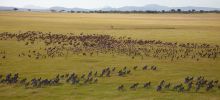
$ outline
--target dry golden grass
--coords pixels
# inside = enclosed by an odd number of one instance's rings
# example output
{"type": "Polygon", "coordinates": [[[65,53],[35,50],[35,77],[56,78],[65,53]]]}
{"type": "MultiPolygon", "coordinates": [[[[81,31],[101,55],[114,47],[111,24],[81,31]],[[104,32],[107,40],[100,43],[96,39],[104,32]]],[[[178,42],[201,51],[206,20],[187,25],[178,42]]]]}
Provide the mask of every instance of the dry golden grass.
{"type": "MultiPolygon", "coordinates": [[[[147,72],[140,71],[134,72],[130,76],[121,78],[116,76],[101,79],[98,84],[78,86],[72,86],[67,84],[60,86],[50,87],[35,89],[24,89],[24,87],[16,86],[0,85],[0,100],[76,100],[80,99],[93,100],[139,100],[147,100],[145,99],[156,100],[164,99],[173,100],[186,100],[190,99],[201,100],[216,100],[220,99],[220,90],[215,89],[215,90],[208,92],[202,91],[198,93],[193,92],[180,93],[172,91],[156,92],[154,87],[163,79],[175,83],[179,83],[188,75],[197,76],[202,75],[210,79],[220,79],[220,60],[219,56],[216,60],[203,59],[197,62],[189,59],[172,62],[167,60],[160,60],[151,58],[139,59],[134,59],[124,56],[117,56],[113,57],[109,55],[97,56],[92,57],[78,56],[61,57],[37,60],[25,58],[20,58],[17,56],[19,51],[27,51],[28,49],[39,48],[40,44],[24,47],[22,42],[10,41],[0,41],[0,50],[6,50],[9,54],[8,58],[4,61],[0,59],[0,74],[13,73],[18,72],[22,74],[22,77],[35,77],[39,76],[46,77],[51,77],[59,73],[75,72],[81,74],[93,70],[100,70],[107,66],[117,66],[117,68],[121,68],[125,66],[131,67],[135,65],[142,66],[146,64],[151,65],[158,65],[160,69],[156,72],[149,71],[147,72]],[[124,92],[117,91],[117,87],[122,84],[128,86],[136,82],[145,82],[148,81],[153,81],[153,85],[150,89],[139,88],[138,90],[134,91],[128,89],[124,92]]],[[[126,36],[139,39],[152,39],[175,42],[190,42],[205,43],[220,44],[220,14],[78,14],[56,13],[46,13],[14,12],[0,12],[0,32],[14,32],[37,31],[59,33],[63,34],[72,32],[73,33],[104,34],[108,34],[116,36],[126,36]]]]}

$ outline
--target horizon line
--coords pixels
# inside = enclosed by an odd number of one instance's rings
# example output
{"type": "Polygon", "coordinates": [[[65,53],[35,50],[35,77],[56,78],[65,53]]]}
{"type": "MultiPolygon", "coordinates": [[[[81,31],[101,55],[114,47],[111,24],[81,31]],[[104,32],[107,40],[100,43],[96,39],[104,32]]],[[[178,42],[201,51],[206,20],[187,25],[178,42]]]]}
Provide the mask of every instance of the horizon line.
{"type": "Polygon", "coordinates": [[[9,7],[20,8],[33,9],[29,7],[26,6],[40,7],[38,8],[40,9],[49,9],[53,7],[57,7],[70,8],[75,8],[90,9],[94,9],[109,8],[115,8],[130,7],[142,7],[152,5],[161,6],[173,8],[171,7],[198,7],[213,8],[220,8],[220,7],[216,7],[202,6],[189,6],[191,5],[185,6],[168,6],[157,4],[147,4],[145,5],[140,6],[130,5],[117,7],[107,6],[100,7],[96,8],[92,8],[78,7],[72,7],[58,6],[60,5],[54,6],[46,7],[35,5],[26,5],[22,7],[14,6],[10,6],[0,5],[2,7],[9,7]]]}

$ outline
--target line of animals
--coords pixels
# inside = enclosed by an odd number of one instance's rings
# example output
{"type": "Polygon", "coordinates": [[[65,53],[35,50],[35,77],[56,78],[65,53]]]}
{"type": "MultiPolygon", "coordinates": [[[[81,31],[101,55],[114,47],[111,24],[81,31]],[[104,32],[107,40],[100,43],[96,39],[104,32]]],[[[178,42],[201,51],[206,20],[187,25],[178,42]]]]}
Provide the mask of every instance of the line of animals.
{"type": "MultiPolygon", "coordinates": [[[[216,59],[220,53],[220,49],[219,45],[210,44],[206,43],[188,43],[166,42],[158,40],[150,40],[132,39],[129,37],[116,37],[108,35],[94,34],[89,35],[83,34],[78,35],[71,33],[64,34],[46,33],[35,31],[28,31],[26,32],[14,33],[6,32],[0,33],[0,41],[14,40],[25,44],[24,47],[29,46],[35,45],[39,47],[37,50],[33,48],[25,51],[21,51],[18,55],[18,57],[26,57],[36,59],[43,59],[57,57],[66,57],[70,55],[95,56],[102,54],[106,54],[114,56],[119,55],[125,55],[130,57],[133,59],[139,58],[143,59],[146,57],[151,57],[159,59],[166,59],[171,61],[185,59],[192,59],[198,61],[203,58],[208,59],[216,59]],[[45,44],[43,45],[37,45],[39,44],[45,44]]],[[[8,58],[5,54],[2,58],[8,58]]]]}
{"type": "MultiPolygon", "coordinates": [[[[71,73],[73,74],[66,73],[68,74],[59,74],[55,76],[56,77],[50,79],[46,78],[45,79],[40,77],[38,78],[33,78],[29,80],[26,78],[21,78],[19,75],[19,73],[14,74],[10,73],[4,76],[1,73],[0,76],[0,84],[19,84],[23,86],[25,86],[25,88],[39,88],[47,86],[55,86],[60,85],[63,83],[69,83],[73,85],[79,84],[83,85],[84,84],[94,84],[98,83],[99,78],[104,77],[110,77],[114,75],[116,76],[123,77],[127,75],[131,74],[132,70],[125,66],[124,68],[116,70],[116,67],[111,68],[109,67],[102,69],[100,72],[96,71],[90,71],[89,73],[80,75],[81,74],[71,73]]],[[[133,67],[133,71],[135,71],[139,69],[144,71],[145,70],[150,70],[155,71],[157,70],[157,66],[149,66],[145,65],[144,67],[140,68],[139,68],[136,66],[133,67]]]]}
{"type": "MultiPolygon", "coordinates": [[[[165,80],[163,80],[159,83],[160,84],[156,86],[155,91],[161,92],[162,91],[169,91],[186,92],[192,91],[194,90],[196,92],[202,91],[201,90],[203,87],[206,91],[210,91],[214,89],[215,88],[219,89],[220,91],[220,87],[219,80],[208,80],[203,77],[205,76],[200,76],[196,78],[187,76],[187,78],[186,76],[183,83],[176,84],[172,84],[169,82],[165,82],[165,80]]],[[[136,90],[139,88],[137,87],[144,88],[148,88],[152,86],[152,82],[148,81],[150,82],[142,83],[143,84],[139,83],[135,83],[131,85],[129,86],[131,87],[127,87],[131,90],[136,90]]],[[[125,85],[121,85],[117,87],[117,90],[121,91],[125,91],[126,89],[125,85]]]]}

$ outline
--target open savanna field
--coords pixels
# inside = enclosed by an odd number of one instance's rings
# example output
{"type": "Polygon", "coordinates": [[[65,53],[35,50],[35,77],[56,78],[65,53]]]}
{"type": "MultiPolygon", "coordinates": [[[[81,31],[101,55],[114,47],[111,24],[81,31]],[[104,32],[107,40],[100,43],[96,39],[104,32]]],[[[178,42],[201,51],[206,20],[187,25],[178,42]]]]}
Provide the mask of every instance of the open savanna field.
{"type": "Polygon", "coordinates": [[[195,100],[220,100],[220,90],[219,83],[213,82],[214,87],[207,91],[206,89],[210,84],[211,80],[215,81],[220,79],[220,14],[209,13],[199,14],[81,14],[59,13],[21,12],[0,12],[0,75],[4,75],[0,79],[0,100],[95,100],[144,100],[148,99],[153,100],[186,100],[190,99],[195,100]],[[43,79],[60,80],[56,83],[40,83],[43,79]],[[15,82],[9,80],[18,72],[19,76],[15,82]],[[184,82],[187,76],[194,78],[188,82],[184,82]],[[33,78],[39,79],[35,87],[35,82],[30,83],[33,78]],[[151,85],[144,88],[145,82],[151,82],[151,85]],[[193,84],[191,89],[187,91],[190,81],[193,84]],[[173,89],[177,84],[184,84],[177,89],[173,89]],[[196,82],[207,80],[207,83],[198,83],[196,86],[196,82]],[[6,76],[10,73],[12,73],[8,82],[6,76]],[[135,83],[140,83],[135,87],[129,88],[135,83]],[[172,85],[168,88],[164,87],[170,83],[172,85]],[[151,66],[156,66],[155,70],[151,69],[151,66]],[[204,77],[204,79],[196,79],[200,76],[204,77]],[[162,90],[158,89],[158,85],[162,87],[162,90]],[[146,71],[142,68],[147,65],[146,71]],[[74,72],[77,76],[71,77],[74,72]],[[160,84],[163,79],[166,83],[160,84]],[[26,77],[27,81],[21,82],[26,77]],[[124,88],[118,88],[123,84],[124,88]],[[199,85],[200,89],[196,91],[199,85]],[[134,66],[138,66],[136,70],[134,66]],[[83,74],[86,75],[82,79],[83,74]],[[185,87],[182,91],[181,87],[185,87]],[[97,70],[97,75],[94,74],[97,70]]]}

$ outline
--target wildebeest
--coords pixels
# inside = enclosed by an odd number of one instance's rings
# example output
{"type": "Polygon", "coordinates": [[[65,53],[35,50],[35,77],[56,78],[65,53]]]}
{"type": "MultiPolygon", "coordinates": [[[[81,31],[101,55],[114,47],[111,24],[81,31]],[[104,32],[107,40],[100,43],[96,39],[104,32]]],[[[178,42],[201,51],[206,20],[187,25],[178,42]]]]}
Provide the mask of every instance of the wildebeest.
{"type": "Polygon", "coordinates": [[[160,85],[158,85],[156,89],[156,91],[161,91],[162,90],[162,86],[160,85]]]}
{"type": "Polygon", "coordinates": [[[133,69],[136,70],[137,70],[138,66],[134,66],[133,69]]]}
{"type": "Polygon", "coordinates": [[[121,85],[116,89],[120,90],[124,90],[124,85],[121,85]]]}
{"type": "Polygon", "coordinates": [[[129,88],[132,89],[136,89],[139,84],[140,83],[136,83],[134,84],[129,88]]]}
{"type": "Polygon", "coordinates": [[[150,87],[151,83],[152,82],[147,82],[145,83],[144,84],[144,88],[149,87],[150,87]]]}
{"type": "Polygon", "coordinates": [[[169,83],[165,85],[165,88],[168,89],[170,88],[171,84],[172,83],[169,83]]]}

